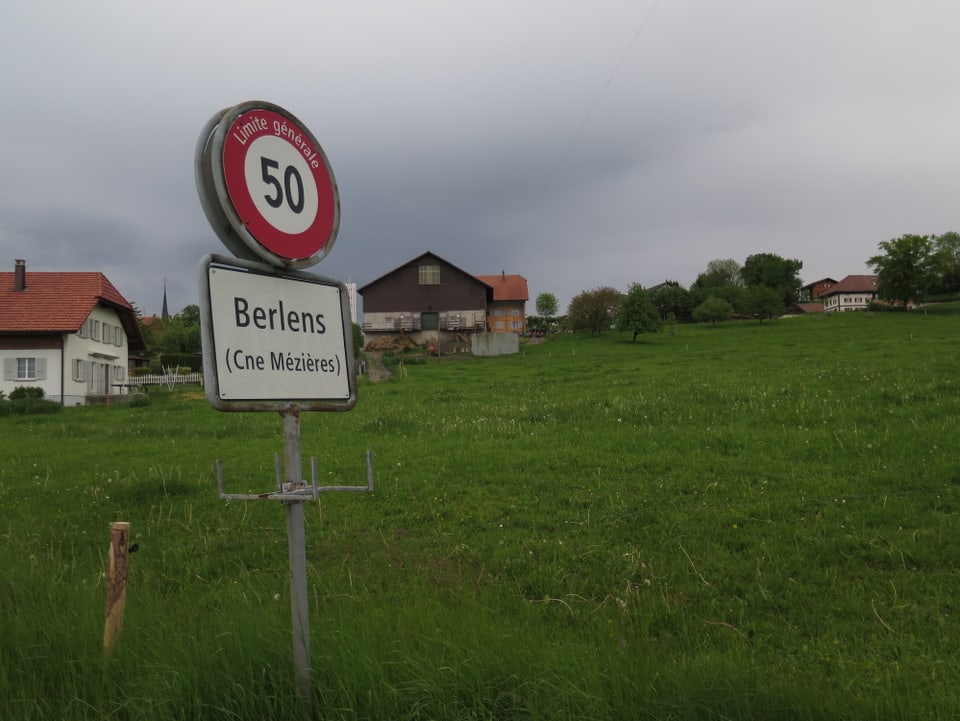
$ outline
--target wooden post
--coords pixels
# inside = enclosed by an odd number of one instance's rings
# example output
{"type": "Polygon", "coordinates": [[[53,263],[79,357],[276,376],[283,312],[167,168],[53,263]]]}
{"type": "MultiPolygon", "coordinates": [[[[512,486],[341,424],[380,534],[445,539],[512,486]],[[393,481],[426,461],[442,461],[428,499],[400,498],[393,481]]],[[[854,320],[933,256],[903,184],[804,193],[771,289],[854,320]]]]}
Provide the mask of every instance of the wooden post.
{"type": "Polygon", "coordinates": [[[107,581],[107,593],[105,614],[104,641],[105,652],[110,653],[122,629],[126,590],[128,548],[130,523],[126,522],[113,522],[111,526],[111,542],[109,552],[109,565],[107,581]]]}

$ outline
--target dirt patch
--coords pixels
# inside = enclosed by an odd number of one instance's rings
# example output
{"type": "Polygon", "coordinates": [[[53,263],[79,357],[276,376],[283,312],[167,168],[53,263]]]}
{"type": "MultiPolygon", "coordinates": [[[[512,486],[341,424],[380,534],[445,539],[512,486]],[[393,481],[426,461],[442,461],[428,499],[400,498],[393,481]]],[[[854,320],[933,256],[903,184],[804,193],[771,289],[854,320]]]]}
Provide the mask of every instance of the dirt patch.
{"type": "Polygon", "coordinates": [[[367,351],[365,354],[366,370],[366,374],[370,381],[374,383],[392,377],[392,372],[387,368],[383,362],[383,351],[367,351]]]}
{"type": "Polygon", "coordinates": [[[387,336],[374,339],[367,343],[365,347],[366,375],[374,383],[392,377],[394,373],[387,368],[383,361],[383,357],[385,353],[399,354],[420,348],[406,333],[396,336],[387,336]]]}
{"type": "Polygon", "coordinates": [[[369,341],[365,347],[366,352],[390,352],[399,353],[411,349],[418,348],[417,344],[406,335],[399,335],[379,338],[369,341]]]}

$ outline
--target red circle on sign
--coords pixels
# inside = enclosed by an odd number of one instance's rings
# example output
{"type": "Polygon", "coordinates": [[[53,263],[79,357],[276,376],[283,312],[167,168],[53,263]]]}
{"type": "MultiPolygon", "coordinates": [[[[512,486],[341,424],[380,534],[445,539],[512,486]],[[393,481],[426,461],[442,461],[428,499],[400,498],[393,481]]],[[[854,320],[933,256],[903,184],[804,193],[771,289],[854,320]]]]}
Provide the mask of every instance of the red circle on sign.
{"type": "Polygon", "coordinates": [[[223,177],[229,199],[244,227],[253,239],[267,250],[283,259],[299,260],[318,255],[337,234],[339,217],[339,203],[335,182],[325,154],[310,132],[295,119],[265,108],[253,108],[240,113],[225,129],[222,156],[223,177]],[[316,200],[315,216],[298,225],[296,232],[287,232],[261,210],[266,202],[288,214],[295,212],[298,204],[302,206],[305,195],[311,195],[310,181],[315,184],[316,200]],[[307,168],[309,176],[305,179],[298,172],[290,173],[295,166],[267,156],[255,158],[252,166],[248,154],[260,138],[268,138],[274,148],[279,142],[287,145],[284,155],[296,154],[297,166],[307,168]],[[249,172],[250,167],[263,169],[260,174],[249,172]]]}

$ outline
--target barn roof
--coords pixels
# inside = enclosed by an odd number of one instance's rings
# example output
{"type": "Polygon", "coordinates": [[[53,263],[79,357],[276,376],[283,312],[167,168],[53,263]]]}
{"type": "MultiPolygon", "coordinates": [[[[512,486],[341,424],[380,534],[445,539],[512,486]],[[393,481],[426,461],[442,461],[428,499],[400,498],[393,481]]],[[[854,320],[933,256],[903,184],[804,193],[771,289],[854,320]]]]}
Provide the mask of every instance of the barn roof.
{"type": "Polygon", "coordinates": [[[356,290],[362,296],[365,291],[404,268],[418,263],[429,258],[447,265],[469,277],[479,279],[478,277],[460,268],[452,263],[430,251],[427,251],[416,257],[403,263],[395,268],[385,273],[356,290]]]}

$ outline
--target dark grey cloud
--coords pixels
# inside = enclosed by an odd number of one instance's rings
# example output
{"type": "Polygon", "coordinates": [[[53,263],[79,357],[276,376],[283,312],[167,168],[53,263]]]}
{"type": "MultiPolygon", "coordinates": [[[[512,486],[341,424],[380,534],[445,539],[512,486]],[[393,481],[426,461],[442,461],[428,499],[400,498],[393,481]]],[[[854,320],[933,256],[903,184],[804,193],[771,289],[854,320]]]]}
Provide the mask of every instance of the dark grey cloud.
{"type": "Polygon", "coordinates": [[[24,255],[31,269],[100,269],[144,312],[158,312],[164,278],[173,308],[197,301],[196,266],[206,252],[225,252],[207,224],[193,186],[193,152],[200,129],[215,112],[239,102],[261,98],[286,107],[312,129],[331,160],[341,191],[341,229],[333,251],[314,271],[363,284],[428,249],[475,273],[514,272],[528,277],[531,293],[554,292],[564,306],[576,292],[601,285],[653,284],[669,277],[688,285],[711,259],[772,252],[803,260],[805,280],[862,272],[879,242],[907,232],[938,233],[960,228],[956,208],[960,149],[954,140],[960,120],[960,70],[951,51],[960,28],[960,5],[943,0],[906,4],[885,0],[691,1],[433,2],[171,2],[153,6],[95,0],[82,4],[52,1],[7,7],[0,31],[0,87],[5,109],[0,115],[0,267],[24,255]]]}

